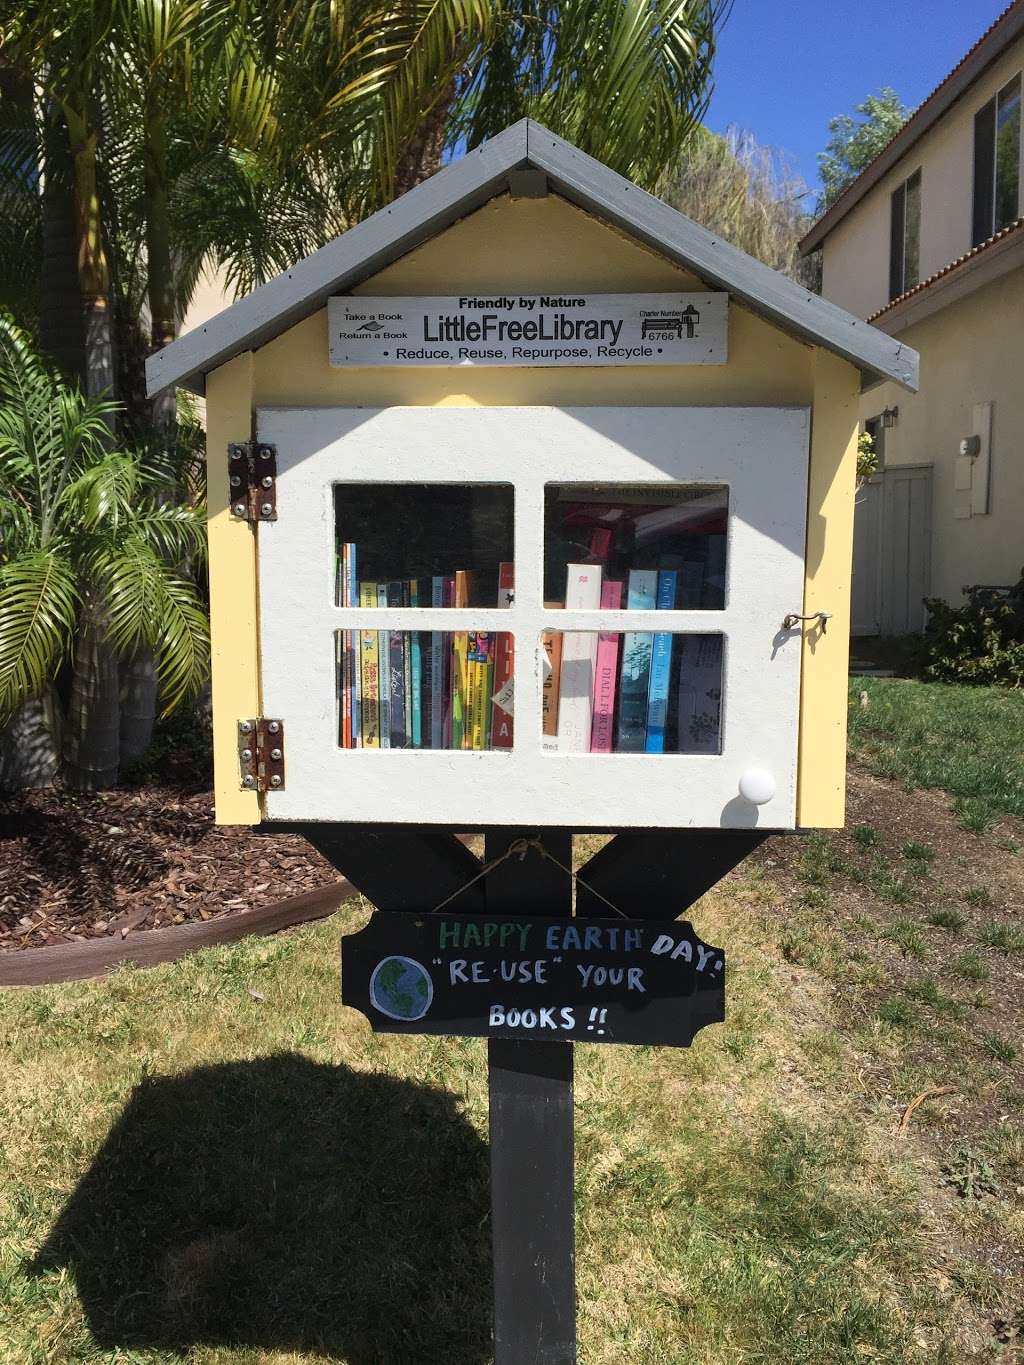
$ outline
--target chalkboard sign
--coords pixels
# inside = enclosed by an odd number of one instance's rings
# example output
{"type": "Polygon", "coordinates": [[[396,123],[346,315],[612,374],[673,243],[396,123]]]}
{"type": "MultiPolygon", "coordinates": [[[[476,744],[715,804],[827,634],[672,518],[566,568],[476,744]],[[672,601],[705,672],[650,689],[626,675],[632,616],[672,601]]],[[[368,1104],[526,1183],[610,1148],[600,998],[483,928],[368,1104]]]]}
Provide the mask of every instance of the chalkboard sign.
{"type": "Polygon", "coordinates": [[[366,1015],[374,1031],[515,1039],[689,1046],[700,1027],[724,1020],[724,952],[702,942],[687,922],[519,916],[375,912],[365,928],[341,940],[342,1001],[366,1015]]]}

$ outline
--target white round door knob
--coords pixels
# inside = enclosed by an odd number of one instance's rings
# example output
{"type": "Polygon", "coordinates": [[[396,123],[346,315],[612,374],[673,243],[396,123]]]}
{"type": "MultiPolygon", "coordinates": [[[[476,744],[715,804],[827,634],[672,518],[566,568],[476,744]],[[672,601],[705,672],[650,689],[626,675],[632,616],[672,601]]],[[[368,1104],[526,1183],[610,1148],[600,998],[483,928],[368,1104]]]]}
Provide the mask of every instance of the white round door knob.
{"type": "Polygon", "coordinates": [[[776,783],[774,777],[769,771],[759,768],[750,768],[743,772],[739,781],[739,792],[741,797],[748,802],[758,806],[763,805],[772,800],[776,793],[776,783]]]}

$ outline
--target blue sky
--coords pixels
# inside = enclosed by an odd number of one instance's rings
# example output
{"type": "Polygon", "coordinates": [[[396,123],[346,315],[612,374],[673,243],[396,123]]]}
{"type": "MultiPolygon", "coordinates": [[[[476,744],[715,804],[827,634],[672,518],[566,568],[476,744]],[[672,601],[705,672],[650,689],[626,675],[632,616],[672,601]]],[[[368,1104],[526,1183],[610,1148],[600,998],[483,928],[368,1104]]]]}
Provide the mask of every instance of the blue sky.
{"type": "Polygon", "coordinates": [[[953,67],[1005,7],[1009,0],[823,0],[735,0],[733,11],[721,33],[715,72],[716,88],[706,123],[718,132],[733,124],[754,134],[760,142],[786,151],[793,167],[815,189],[818,185],[816,153],[824,148],[830,117],[851,110],[868,94],[890,84],[910,107],[919,104],[953,67]]]}

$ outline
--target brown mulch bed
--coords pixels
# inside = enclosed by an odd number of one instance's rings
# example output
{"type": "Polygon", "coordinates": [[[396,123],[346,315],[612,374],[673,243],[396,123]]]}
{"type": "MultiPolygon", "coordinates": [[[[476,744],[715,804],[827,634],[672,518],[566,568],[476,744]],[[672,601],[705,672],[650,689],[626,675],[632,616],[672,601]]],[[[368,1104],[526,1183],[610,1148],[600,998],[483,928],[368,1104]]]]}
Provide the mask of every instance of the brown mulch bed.
{"type": "Polygon", "coordinates": [[[337,881],[338,874],[300,835],[256,836],[246,827],[214,826],[212,794],[187,781],[80,796],[54,789],[0,800],[0,953],[116,935],[219,917],[292,897],[337,881]]]}

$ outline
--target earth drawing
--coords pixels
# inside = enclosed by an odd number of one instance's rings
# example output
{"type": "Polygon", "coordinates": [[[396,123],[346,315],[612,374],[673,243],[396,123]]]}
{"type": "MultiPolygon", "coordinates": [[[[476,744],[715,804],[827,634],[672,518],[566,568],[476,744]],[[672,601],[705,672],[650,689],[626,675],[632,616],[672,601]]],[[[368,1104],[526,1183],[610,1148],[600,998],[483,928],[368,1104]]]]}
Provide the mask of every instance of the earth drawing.
{"type": "Polygon", "coordinates": [[[403,1021],[414,1021],[425,1017],[432,1003],[433,985],[429,974],[419,962],[404,956],[390,956],[379,962],[372,972],[369,987],[370,1001],[378,1011],[390,1018],[403,1021]]]}

